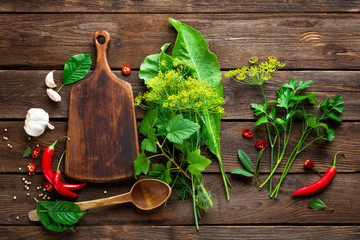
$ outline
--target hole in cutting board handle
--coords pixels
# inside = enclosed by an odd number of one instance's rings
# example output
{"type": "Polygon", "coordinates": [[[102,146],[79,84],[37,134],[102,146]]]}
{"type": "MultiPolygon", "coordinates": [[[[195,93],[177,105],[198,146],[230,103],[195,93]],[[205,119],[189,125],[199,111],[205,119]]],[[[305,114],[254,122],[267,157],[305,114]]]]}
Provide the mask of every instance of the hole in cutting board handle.
{"type": "Polygon", "coordinates": [[[97,42],[101,45],[103,45],[106,41],[105,36],[101,35],[97,36],[97,42]]]}

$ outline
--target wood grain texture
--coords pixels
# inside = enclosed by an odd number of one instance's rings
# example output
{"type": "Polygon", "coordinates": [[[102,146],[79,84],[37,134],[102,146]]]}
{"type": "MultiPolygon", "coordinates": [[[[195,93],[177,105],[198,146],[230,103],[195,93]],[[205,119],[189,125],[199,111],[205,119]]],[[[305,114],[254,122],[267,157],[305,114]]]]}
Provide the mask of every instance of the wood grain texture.
{"type": "MultiPolygon", "coordinates": [[[[257,189],[255,181],[239,177],[229,177],[233,187],[230,191],[230,201],[227,202],[220,173],[203,176],[204,186],[214,194],[213,198],[215,205],[207,214],[203,215],[200,224],[208,225],[269,224],[360,224],[360,205],[355,203],[360,200],[360,188],[356,187],[360,184],[359,174],[343,174],[339,173],[326,189],[315,196],[321,199],[329,206],[335,208],[335,211],[309,209],[308,205],[309,201],[313,196],[294,198],[291,195],[294,190],[311,183],[319,178],[314,173],[310,176],[302,174],[289,174],[283,184],[277,199],[269,199],[267,187],[261,191],[257,189]]],[[[143,211],[138,209],[130,203],[116,206],[111,206],[89,210],[79,221],[76,226],[142,224],[155,226],[194,225],[192,201],[183,201],[172,194],[165,207],[160,207],[150,211],[143,211]]],[[[40,226],[40,222],[35,224],[27,218],[27,213],[37,205],[33,198],[43,191],[36,190],[36,186],[42,185],[45,180],[43,176],[37,175],[25,178],[31,181],[30,197],[27,197],[22,180],[23,175],[17,174],[0,174],[0,181],[2,188],[2,197],[0,201],[1,225],[35,225],[40,226]],[[21,217],[18,221],[15,216],[21,217]],[[13,200],[14,195],[17,199],[13,200]]],[[[80,195],[77,201],[91,200],[115,195],[128,192],[135,180],[130,180],[119,183],[99,184],[89,183],[86,187],[77,191],[80,195]],[[108,195],[102,194],[105,189],[108,195]]],[[[64,199],[54,191],[50,195],[52,200],[64,199]]],[[[277,174],[275,181],[279,178],[277,174]]]]}
{"type": "Polygon", "coordinates": [[[65,174],[66,176],[79,181],[96,182],[108,182],[128,178],[134,175],[134,167],[133,163],[139,153],[137,134],[133,92],[130,84],[120,79],[112,73],[107,61],[107,48],[110,41],[110,36],[108,32],[104,31],[97,31],[94,35],[94,41],[97,51],[96,68],[88,77],[77,84],[72,88],[70,98],[69,115],[67,135],[72,141],[67,141],[65,165],[65,174]],[[103,44],[98,41],[100,37],[104,39],[103,44]]]}
{"type": "Polygon", "coordinates": [[[238,239],[252,239],[256,240],[273,239],[291,239],[295,240],[302,239],[312,239],[323,240],[334,239],[351,240],[360,238],[360,226],[201,226],[200,231],[196,231],[195,227],[189,226],[153,226],[133,225],[125,225],[115,226],[111,225],[103,226],[79,226],[75,227],[75,234],[71,232],[58,233],[50,232],[39,226],[0,226],[0,234],[4,240],[20,237],[26,239],[32,238],[47,239],[54,239],[65,238],[69,240],[76,239],[112,239],[116,236],[116,239],[132,239],[136,240],[143,239],[145,235],[147,239],[167,239],[172,240],[195,239],[202,239],[206,240],[213,239],[233,240],[238,239]]]}
{"type": "MultiPolygon", "coordinates": [[[[51,101],[46,94],[46,87],[44,81],[46,74],[50,71],[44,70],[0,70],[0,118],[5,119],[24,119],[28,109],[34,107],[38,107],[42,108],[48,112],[51,118],[67,118],[69,110],[69,97],[71,89],[73,85],[65,86],[61,91],[62,101],[58,103],[51,101]]],[[[359,106],[360,92],[360,86],[357,81],[360,77],[360,71],[280,71],[264,86],[267,96],[272,99],[276,97],[276,89],[293,77],[299,81],[312,80],[314,81],[308,91],[315,92],[319,92],[319,100],[323,100],[327,97],[332,97],[336,94],[341,94],[344,98],[346,108],[341,117],[345,120],[360,120],[360,110],[359,106]]],[[[261,92],[256,86],[250,86],[237,83],[230,79],[223,77],[222,81],[224,88],[225,105],[224,106],[226,114],[222,116],[223,119],[232,120],[255,120],[250,104],[253,102],[261,103],[262,99],[261,92]]],[[[123,75],[120,71],[114,71],[115,75],[123,79],[131,84],[135,95],[146,90],[143,81],[138,78],[138,72],[134,71],[128,76],[123,75]]],[[[55,83],[59,85],[62,81],[62,71],[58,70],[54,72],[55,83]]],[[[136,114],[137,118],[142,118],[144,113],[141,109],[136,108],[136,114]]],[[[248,63],[243,62],[239,67],[248,63]]]]}
{"type": "MultiPolygon", "coordinates": [[[[354,136],[360,132],[360,122],[345,122],[336,127],[336,135],[335,139],[332,143],[320,141],[312,145],[298,156],[291,169],[291,172],[304,173],[311,175],[315,173],[304,168],[303,163],[305,159],[310,158],[315,162],[319,171],[325,172],[332,162],[333,156],[337,151],[343,151],[347,154],[347,158],[338,157],[337,166],[337,171],[350,173],[360,171],[360,163],[357,159],[360,154],[360,149],[351,144],[354,140],[354,136]]],[[[2,121],[0,124],[0,131],[7,127],[9,140],[7,142],[0,138],[0,157],[1,161],[0,168],[0,173],[26,173],[26,166],[31,161],[30,157],[26,158],[21,157],[27,145],[34,147],[39,144],[42,150],[56,139],[66,134],[67,124],[64,122],[51,122],[56,128],[52,131],[48,130],[41,136],[28,141],[22,122],[6,122],[2,121]],[[13,144],[13,149],[8,149],[7,143],[13,144]],[[21,166],[21,171],[18,170],[21,166]]],[[[237,150],[242,149],[246,152],[255,164],[258,152],[255,147],[255,143],[260,140],[266,139],[264,127],[253,128],[253,122],[223,122],[221,126],[221,144],[222,158],[225,171],[230,172],[236,168],[242,168],[237,156],[237,150]],[[254,130],[255,138],[249,140],[242,137],[241,132],[243,128],[250,128],[254,130]]],[[[202,153],[214,162],[206,169],[206,172],[213,173],[219,173],[219,169],[216,158],[206,149],[202,149],[202,153]]],[[[55,170],[58,162],[58,161],[65,147],[65,141],[61,140],[56,146],[52,165],[55,170]]],[[[269,150],[266,150],[263,155],[263,159],[260,172],[269,173],[269,150]]],[[[295,146],[295,141],[300,133],[294,132],[294,140],[289,143],[289,147],[295,146]]],[[[34,161],[39,167],[37,172],[41,174],[41,168],[40,159],[34,161]]],[[[281,171],[287,160],[285,157],[284,163],[280,165],[279,171],[281,171]]],[[[162,161],[165,159],[155,158],[154,161],[162,161]]],[[[285,156],[289,156],[291,151],[287,151],[285,156]]],[[[143,136],[139,136],[140,142],[143,136]]],[[[61,170],[64,169],[62,163],[61,170]]]]}
{"type": "Polygon", "coordinates": [[[249,0],[236,1],[232,0],[216,1],[210,1],[202,0],[194,1],[188,0],[174,1],[170,2],[165,0],[156,0],[144,1],[128,0],[119,2],[115,0],[94,0],[86,4],[73,0],[60,1],[58,0],[49,2],[45,0],[31,1],[16,0],[10,1],[0,0],[0,12],[14,12],[18,13],[27,12],[35,13],[54,12],[92,12],[96,13],[100,12],[109,13],[163,13],[169,12],[186,13],[205,13],[250,12],[359,12],[359,1],[333,1],[319,0],[313,1],[291,0],[259,0],[255,1],[249,0]]]}
{"type": "Polygon", "coordinates": [[[112,36],[111,46],[109,50],[109,63],[112,68],[120,69],[123,64],[128,64],[137,70],[147,55],[160,52],[161,45],[170,42],[174,43],[177,33],[168,22],[168,17],[172,17],[187,24],[201,32],[210,45],[210,50],[216,54],[222,69],[235,68],[246,63],[250,57],[256,56],[261,59],[273,55],[286,62],[286,69],[360,69],[360,30],[358,26],[360,15],[356,14],[291,14],[223,14],[104,14],[0,14],[0,22],[4,36],[0,41],[0,55],[7,58],[0,58],[0,68],[61,69],[68,58],[77,53],[94,53],[91,37],[93,33],[99,29],[106,29],[112,36]]]}

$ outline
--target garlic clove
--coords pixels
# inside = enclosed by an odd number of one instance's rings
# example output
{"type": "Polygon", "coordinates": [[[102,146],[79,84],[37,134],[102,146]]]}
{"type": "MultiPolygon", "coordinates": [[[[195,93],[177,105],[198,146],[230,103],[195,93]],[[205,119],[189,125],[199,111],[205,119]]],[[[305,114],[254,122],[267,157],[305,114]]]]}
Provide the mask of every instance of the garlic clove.
{"type": "Polygon", "coordinates": [[[54,70],[50,72],[46,75],[45,82],[47,87],[51,88],[55,88],[57,86],[54,81],[53,74],[53,72],[56,70],[54,70]]]}
{"type": "Polygon", "coordinates": [[[57,92],[50,88],[48,89],[47,90],[47,94],[51,100],[56,101],[54,102],[59,102],[61,101],[61,97],[57,92]]]}

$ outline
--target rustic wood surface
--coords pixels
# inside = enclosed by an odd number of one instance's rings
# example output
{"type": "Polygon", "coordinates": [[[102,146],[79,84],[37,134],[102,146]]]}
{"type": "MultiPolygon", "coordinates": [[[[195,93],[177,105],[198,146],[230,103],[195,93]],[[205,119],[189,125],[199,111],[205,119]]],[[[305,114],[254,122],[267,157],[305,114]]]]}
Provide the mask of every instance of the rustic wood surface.
{"type": "MultiPolygon", "coordinates": [[[[0,239],[26,239],[33,237],[44,239],[308,239],[358,239],[360,235],[360,170],[358,137],[360,133],[360,1],[295,0],[195,1],[139,1],[135,0],[119,1],[94,0],[86,3],[74,0],[58,1],[8,1],[0,0],[0,27],[2,34],[0,41],[0,177],[1,192],[0,205],[0,239]],[[264,85],[265,93],[271,98],[275,98],[275,90],[291,77],[300,80],[314,80],[310,90],[319,93],[318,98],[322,100],[336,94],[343,95],[346,108],[342,116],[344,123],[328,122],[337,131],[334,142],[317,142],[299,155],[281,189],[277,199],[269,199],[267,186],[258,192],[254,180],[230,175],[231,170],[241,167],[236,150],[242,148],[255,161],[258,153],[253,144],[266,138],[264,127],[254,127],[255,118],[249,105],[253,102],[262,103],[259,89],[237,83],[223,77],[226,114],[222,117],[221,134],[221,144],[224,167],[233,186],[230,190],[230,201],[226,200],[221,177],[215,158],[205,149],[201,151],[214,162],[204,172],[204,183],[214,194],[215,205],[200,221],[200,232],[195,229],[191,202],[183,202],[173,193],[166,206],[147,212],[139,210],[130,203],[89,210],[76,225],[75,232],[54,233],[47,230],[38,223],[30,222],[26,214],[36,206],[34,198],[41,192],[35,189],[46,181],[41,171],[40,159],[34,161],[39,167],[35,176],[29,176],[25,169],[31,158],[23,158],[22,154],[27,146],[35,147],[38,143],[42,149],[67,132],[71,84],[61,90],[62,101],[56,104],[47,98],[44,79],[49,70],[55,70],[55,81],[59,85],[61,81],[63,65],[70,56],[79,53],[90,53],[95,63],[95,50],[92,39],[93,32],[104,28],[112,35],[108,53],[109,65],[116,75],[131,84],[135,95],[146,88],[138,76],[140,65],[147,55],[157,53],[164,43],[175,41],[176,32],[167,21],[169,16],[190,25],[201,32],[218,58],[222,72],[245,65],[250,57],[257,56],[260,60],[273,54],[286,63],[286,67],[277,73],[274,79],[264,85]],[[312,197],[296,198],[290,197],[293,191],[318,179],[317,175],[303,168],[303,160],[309,157],[314,160],[320,172],[325,172],[331,164],[334,153],[341,150],[347,154],[347,158],[339,157],[337,163],[337,175],[328,188],[316,195],[336,211],[310,209],[307,204],[312,197]],[[27,110],[33,107],[43,108],[49,113],[51,122],[56,128],[52,131],[48,130],[40,137],[29,140],[23,129],[24,121],[27,110]],[[253,129],[255,137],[246,141],[241,135],[241,130],[247,127],[253,129]],[[128,64],[134,69],[130,75],[124,76],[120,71],[122,64],[128,64]],[[28,197],[22,178],[32,182],[28,197]],[[12,149],[7,147],[7,143],[13,145],[12,149]],[[2,136],[9,138],[6,142],[2,136]]],[[[78,202],[120,194],[129,191],[136,179],[130,179],[115,183],[92,183],[79,191],[78,202]]],[[[269,151],[265,151],[259,180],[264,180],[269,172],[269,151]]],[[[57,144],[54,158],[58,160],[66,144],[62,141],[57,144]]],[[[145,112],[137,108],[136,115],[138,126],[145,112]]],[[[52,200],[65,199],[53,191],[49,195],[52,200]]],[[[283,165],[275,175],[275,182],[280,176],[283,165]]]]}

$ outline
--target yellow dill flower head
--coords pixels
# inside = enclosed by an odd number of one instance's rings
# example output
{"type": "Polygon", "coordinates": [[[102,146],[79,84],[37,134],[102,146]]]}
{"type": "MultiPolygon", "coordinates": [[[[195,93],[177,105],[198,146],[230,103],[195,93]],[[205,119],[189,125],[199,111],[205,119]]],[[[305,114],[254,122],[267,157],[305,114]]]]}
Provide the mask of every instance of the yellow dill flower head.
{"type": "Polygon", "coordinates": [[[139,106],[142,100],[143,96],[144,95],[140,92],[135,98],[134,102],[135,106],[139,106]]]}
{"type": "Polygon", "coordinates": [[[254,58],[250,58],[249,61],[251,64],[255,64],[258,60],[258,58],[256,57],[252,57],[254,58]]]}

